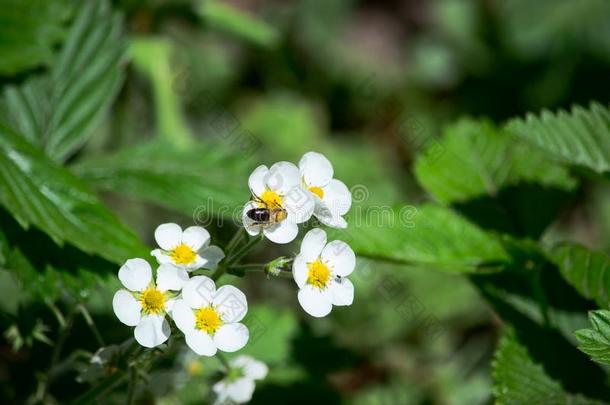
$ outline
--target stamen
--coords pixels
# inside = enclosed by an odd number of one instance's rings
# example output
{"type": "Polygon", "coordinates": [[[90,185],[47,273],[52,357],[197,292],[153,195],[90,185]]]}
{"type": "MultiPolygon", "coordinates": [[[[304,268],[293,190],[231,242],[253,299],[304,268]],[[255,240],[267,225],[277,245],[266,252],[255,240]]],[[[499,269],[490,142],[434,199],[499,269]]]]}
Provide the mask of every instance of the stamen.
{"type": "Polygon", "coordinates": [[[196,256],[196,252],[189,246],[185,244],[181,244],[171,250],[170,255],[174,263],[184,265],[189,264],[195,261],[196,256]]]}
{"type": "Polygon", "coordinates": [[[322,289],[326,287],[330,279],[330,270],[327,265],[323,263],[320,259],[313,262],[307,264],[309,270],[308,275],[307,283],[308,283],[320,289],[322,289]]]}
{"type": "Polygon", "coordinates": [[[211,335],[215,333],[223,324],[219,314],[212,306],[208,306],[195,311],[196,323],[196,328],[205,332],[211,335]]]}

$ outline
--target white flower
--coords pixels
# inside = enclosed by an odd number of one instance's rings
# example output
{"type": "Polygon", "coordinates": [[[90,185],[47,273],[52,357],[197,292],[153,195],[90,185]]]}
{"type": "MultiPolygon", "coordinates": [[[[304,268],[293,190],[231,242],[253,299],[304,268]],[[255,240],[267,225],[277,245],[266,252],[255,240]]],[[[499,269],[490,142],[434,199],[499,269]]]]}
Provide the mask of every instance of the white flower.
{"type": "Polygon", "coordinates": [[[269,169],[264,165],[257,167],[249,177],[249,187],[254,200],[247,202],[242,213],[242,221],[247,232],[251,235],[258,235],[261,231],[271,241],[279,244],[288,243],[295,239],[298,233],[298,224],[309,220],[313,212],[315,204],[313,197],[301,187],[299,170],[294,164],[287,162],[277,162],[269,169]],[[271,222],[257,221],[247,215],[249,211],[258,208],[266,208],[270,210],[271,222]]]}
{"type": "Polygon", "coordinates": [[[309,191],[314,197],[315,205],[314,215],[319,221],[328,226],[338,228],[347,228],[347,223],[343,217],[349,210],[352,202],[351,193],[344,183],[338,180],[333,178],[334,171],[332,165],[324,155],[314,152],[307,152],[301,159],[299,163],[300,174],[303,187],[309,191]]]}
{"type": "Polygon", "coordinates": [[[299,288],[298,297],[299,303],[306,312],[315,317],[324,317],[330,313],[333,305],[342,306],[352,305],[354,293],[354,287],[350,280],[346,278],[355,268],[355,255],[352,249],[343,241],[335,240],[327,244],[326,234],[322,229],[316,228],[307,233],[302,242],[300,252],[295,258],[293,265],[293,277],[299,288]]]}
{"type": "Polygon", "coordinates": [[[116,315],[121,322],[129,326],[135,326],[134,335],[137,342],[143,346],[151,348],[163,343],[170,337],[170,327],[165,318],[165,314],[170,311],[175,301],[176,294],[170,291],[179,291],[188,279],[188,275],[185,269],[179,268],[170,264],[162,264],[157,270],[156,284],[153,280],[151,267],[144,259],[137,258],[127,260],[119,270],[118,277],[125,288],[116,292],[113,298],[113,308],[116,315]]]}
{"type": "Polygon", "coordinates": [[[245,403],[251,400],[253,394],[255,389],[255,380],[261,380],[265,378],[268,372],[268,368],[266,364],[251,357],[246,355],[240,355],[229,362],[230,369],[225,377],[220,381],[213,385],[213,390],[217,396],[215,404],[237,403],[238,404],[245,403]]]}
{"type": "Polygon", "coordinates": [[[157,243],[161,249],[155,249],[150,253],[157,259],[160,264],[170,263],[180,267],[185,268],[190,271],[201,268],[205,268],[214,270],[220,261],[225,257],[223,252],[218,246],[209,246],[210,240],[210,234],[205,228],[198,226],[192,226],[187,228],[183,231],[180,226],[174,223],[168,223],[157,226],[154,235],[157,243]]]}
{"type": "Polygon", "coordinates": [[[184,286],[182,292],[182,299],[177,299],[172,312],[172,317],[180,330],[184,333],[187,345],[198,355],[213,356],[217,350],[228,352],[234,352],[244,347],[248,340],[249,334],[248,328],[238,321],[243,319],[247,311],[247,301],[244,293],[232,285],[226,285],[217,289],[213,280],[205,276],[194,276],[184,286]]]}

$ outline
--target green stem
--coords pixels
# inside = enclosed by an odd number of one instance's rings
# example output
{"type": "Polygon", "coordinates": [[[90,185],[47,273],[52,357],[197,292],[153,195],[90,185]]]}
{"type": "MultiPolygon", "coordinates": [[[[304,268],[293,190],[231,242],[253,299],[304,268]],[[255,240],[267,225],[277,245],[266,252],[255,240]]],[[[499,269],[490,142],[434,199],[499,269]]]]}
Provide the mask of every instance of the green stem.
{"type": "Polygon", "coordinates": [[[227,259],[226,267],[230,267],[237,262],[247,253],[260,241],[262,240],[262,235],[260,235],[252,238],[246,243],[247,244],[227,259]]]}
{"type": "Polygon", "coordinates": [[[226,255],[228,259],[232,255],[233,251],[239,244],[244,235],[245,231],[244,227],[240,227],[236,233],[233,236],[227,245],[225,251],[226,249],[226,255]]]}
{"type": "Polygon", "coordinates": [[[53,378],[54,377],[55,367],[60,357],[62,349],[71,329],[75,315],[76,309],[71,310],[67,317],[64,318],[58,308],[53,304],[51,304],[58,317],[59,327],[60,328],[56,342],[54,347],[46,374],[46,379],[40,392],[40,399],[44,400],[46,397],[53,378]]]}
{"type": "Polygon", "coordinates": [[[217,352],[217,356],[225,368],[226,372],[229,372],[230,368],[230,366],[227,360],[224,355],[219,352],[217,352]]]}
{"type": "Polygon", "coordinates": [[[102,347],[106,345],[99,330],[95,324],[90,314],[86,308],[84,304],[78,304],[78,308],[97,341],[97,343],[102,347]]]}
{"type": "Polygon", "coordinates": [[[129,379],[128,392],[126,404],[130,405],[133,403],[136,385],[137,385],[137,373],[136,368],[132,365],[130,366],[129,375],[129,379]]]}

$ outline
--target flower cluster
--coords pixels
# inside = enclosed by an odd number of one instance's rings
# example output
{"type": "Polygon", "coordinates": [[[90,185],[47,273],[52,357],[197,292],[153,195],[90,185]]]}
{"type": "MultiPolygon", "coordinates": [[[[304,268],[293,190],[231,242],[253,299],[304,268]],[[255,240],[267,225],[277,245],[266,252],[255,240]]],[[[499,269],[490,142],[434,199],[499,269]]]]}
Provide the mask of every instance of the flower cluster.
{"type": "MultiPolygon", "coordinates": [[[[343,216],[349,211],[352,202],[351,193],[344,183],[334,178],[334,168],[326,157],[316,152],[308,152],[300,159],[298,167],[290,162],[277,162],[269,168],[264,165],[257,167],[249,178],[249,187],[253,198],[245,204],[242,215],[244,227],[250,235],[258,235],[261,231],[265,237],[276,243],[288,243],[295,239],[298,233],[298,225],[307,221],[313,216],[322,224],[335,228],[347,228],[347,223],[343,216]]],[[[326,232],[319,228],[314,228],[305,235],[301,247],[300,253],[295,257],[292,270],[294,279],[299,288],[298,301],[306,312],[315,317],[323,317],[330,313],[333,305],[341,306],[352,305],[354,290],[353,284],[346,278],[355,268],[355,255],[352,249],[344,242],[337,240],[327,243],[326,232]]]]}
{"type": "Polygon", "coordinates": [[[248,327],[239,322],[247,313],[247,301],[245,295],[234,286],[226,285],[217,289],[214,280],[205,276],[189,277],[189,272],[202,268],[215,268],[224,257],[222,250],[215,246],[209,246],[210,235],[203,227],[193,226],[183,230],[176,223],[161,224],[155,231],[155,239],[160,248],[150,252],[160,264],[156,272],[156,281],[153,281],[152,270],[148,262],[141,258],[129,259],[119,270],[119,279],[125,288],[116,292],[113,299],[114,311],[120,321],[129,326],[135,326],[134,335],[137,342],[143,346],[151,348],[166,342],[172,332],[166,316],[170,317],[184,334],[187,345],[198,355],[213,356],[217,351],[234,352],[245,346],[249,337],[248,327]]]}
{"type": "MultiPolygon", "coordinates": [[[[168,223],[157,227],[153,235],[158,247],[150,253],[159,262],[154,277],[152,268],[146,260],[139,258],[128,259],[119,270],[118,277],[124,287],[115,293],[113,300],[114,311],[120,321],[134,328],[134,338],[140,345],[151,348],[161,345],[168,340],[172,332],[170,319],[184,336],[186,343],[195,354],[202,356],[214,356],[218,351],[235,352],[244,347],[250,338],[248,328],[241,322],[247,313],[248,305],[245,294],[233,285],[216,286],[215,279],[232,269],[257,239],[253,238],[235,253],[235,248],[243,238],[240,232],[227,246],[227,262],[219,264],[225,257],[223,250],[210,244],[210,233],[202,226],[192,226],[183,230],[178,224],[168,223]],[[214,271],[212,278],[204,275],[204,269],[214,271]]],[[[322,154],[308,151],[300,160],[298,166],[288,162],[278,162],[269,167],[262,165],[255,169],[248,179],[251,198],[245,205],[242,213],[243,225],[248,234],[255,236],[261,234],[269,240],[279,244],[289,243],[297,237],[300,224],[304,224],[313,217],[321,224],[333,228],[346,228],[348,224],[344,218],[352,203],[351,193],[343,182],[335,179],[332,165],[322,154]]],[[[305,233],[298,254],[293,258],[280,257],[268,263],[265,268],[268,274],[279,275],[292,261],[292,276],[298,287],[298,302],[307,313],[315,317],[323,317],[329,314],[334,306],[347,306],[353,304],[354,286],[347,277],[353,272],[356,262],[355,254],[348,244],[339,240],[327,241],[327,233],[318,226],[305,233]]],[[[212,387],[220,403],[227,401],[241,403],[249,401],[254,390],[255,380],[264,378],[268,370],[264,363],[243,355],[225,362],[226,376],[212,387]]]]}

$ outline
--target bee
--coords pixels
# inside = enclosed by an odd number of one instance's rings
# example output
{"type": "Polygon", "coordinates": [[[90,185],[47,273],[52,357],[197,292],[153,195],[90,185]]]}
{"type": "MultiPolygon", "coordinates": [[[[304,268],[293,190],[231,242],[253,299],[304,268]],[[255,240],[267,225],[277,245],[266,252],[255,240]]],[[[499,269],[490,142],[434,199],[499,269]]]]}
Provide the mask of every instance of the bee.
{"type": "Polygon", "coordinates": [[[252,200],[256,202],[263,206],[256,208],[252,208],[246,212],[247,217],[254,221],[255,225],[271,225],[279,223],[287,218],[287,211],[282,207],[278,204],[269,204],[257,197],[252,200]]]}

